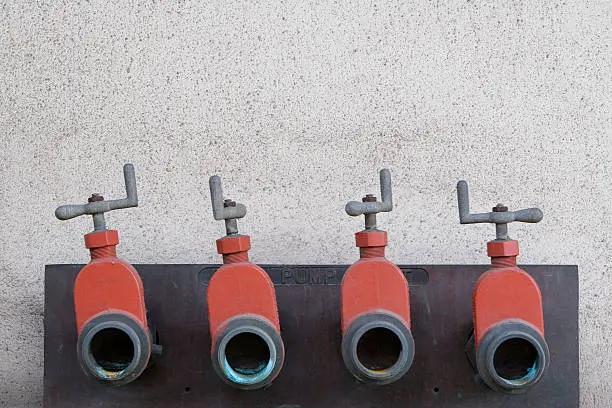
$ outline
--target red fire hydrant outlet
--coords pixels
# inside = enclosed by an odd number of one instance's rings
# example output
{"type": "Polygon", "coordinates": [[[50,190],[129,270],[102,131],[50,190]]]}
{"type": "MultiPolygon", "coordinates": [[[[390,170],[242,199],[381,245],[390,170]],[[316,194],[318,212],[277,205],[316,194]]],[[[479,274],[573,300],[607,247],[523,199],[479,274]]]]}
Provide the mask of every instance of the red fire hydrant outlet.
{"type": "Polygon", "coordinates": [[[214,176],[210,178],[211,197],[215,219],[222,219],[226,221],[227,236],[217,240],[217,250],[223,257],[224,265],[215,272],[208,286],[207,297],[210,331],[212,342],[211,356],[213,367],[218,375],[227,383],[239,389],[252,390],[269,386],[281,371],[284,359],[284,347],[280,332],[280,326],[274,286],[269,276],[263,269],[248,260],[248,251],[250,247],[250,236],[238,235],[236,219],[244,217],[247,209],[242,205],[229,200],[223,201],[220,177],[214,176]]]}
{"type": "Polygon", "coordinates": [[[491,222],[496,224],[497,235],[496,240],[488,242],[488,254],[491,258],[492,267],[482,275],[476,284],[473,292],[474,340],[478,373],[485,383],[494,390],[511,394],[517,394],[525,392],[539,382],[543,376],[549,363],[549,351],[544,335],[544,321],[541,292],[535,280],[523,270],[517,267],[516,258],[519,254],[518,242],[509,238],[507,232],[507,224],[514,221],[529,222],[539,222],[544,214],[537,208],[508,212],[505,206],[498,204],[491,213],[470,214],[467,183],[461,181],[457,185],[461,223],[491,222]]]}
{"type": "Polygon", "coordinates": [[[129,264],[116,257],[116,246],[119,242],[117,230],[107,230],[104,218],[104,212],[121,208],[136,207],[138,203],[134,169],[131,164],[125,164],[124,169],[127,195],[126,199],[105,201],[103,197],[97,194],[91,196],[88,204],[60,206],[56,211],[57,218],[64,220],[89,213],[94,219],[94,232],[85,235],[85,246],[90,250],[91,260],[79,273],[74,284],[74,304],[78,337],[77,346],[77,356],[82,369],[88,375],[107,384],[124,385],[136,379],[145,369],[149,362],[152,346],[146,314],[143,285],[140,277],[135,269],[129,264]]]}
{"type": "Polygon", "coordinates": [[[393,382],[401,378],[410,368],[414,355],[414,342],[410,329],[410,309],[408,284],[401,270],[385,258],[384,253],[387,242],[387,233],[376,228],[376,213],[392,210],[392,198],[390,172],[385,169],[380,171],[382,202],[378,202],[373,195],[368,195],[363,198],[363,202],[349,202],[346,207],[346,211],[350,216],[366,215],[366,229],[355,234],[356,244],[360,249],[360,259],[348,269],[343,279],[341,288],[342,310],[342,354],[346,367],[353,376],[361,381],[381,385],[393,382]]]}

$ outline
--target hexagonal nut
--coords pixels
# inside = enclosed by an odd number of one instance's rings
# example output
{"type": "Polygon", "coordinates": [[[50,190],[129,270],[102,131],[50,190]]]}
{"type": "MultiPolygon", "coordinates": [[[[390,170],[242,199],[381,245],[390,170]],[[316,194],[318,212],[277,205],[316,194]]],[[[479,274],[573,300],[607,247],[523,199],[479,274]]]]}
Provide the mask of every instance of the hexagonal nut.
{"type": "Polygon", "coordinates": [[[219,254],[230,254],[234,253],[247,251],[251,248],[250,241],[250,237],[247,235],[241,235],[243,236],[231,237],[226,237],[216,240],[217,250],[219,254]]]}
{"type": "Polygon", "coordinates": [[[94,232],[84,235],[85,245],[87,249],[99,248],[108,246],[117,245],[119,241],[118,236],[118,230],[105,230],[107,231],[94,232]]]}
{"type": "Polygon", "coordinates": [[[508,240],[506,241],[491,241],[487,243],[487,252],[489,257],[500,257],[519,256],[519,250],[518,241],[514,240],[508,240]]]}
{"type": "Polygon", "coordinates": [[[355,234],[356,244],[357,247],[382,247],[387,245],[388,241],[387,236],[387,232],[383,231],[379,231],[365,232],[362,231],[355,234]]]}

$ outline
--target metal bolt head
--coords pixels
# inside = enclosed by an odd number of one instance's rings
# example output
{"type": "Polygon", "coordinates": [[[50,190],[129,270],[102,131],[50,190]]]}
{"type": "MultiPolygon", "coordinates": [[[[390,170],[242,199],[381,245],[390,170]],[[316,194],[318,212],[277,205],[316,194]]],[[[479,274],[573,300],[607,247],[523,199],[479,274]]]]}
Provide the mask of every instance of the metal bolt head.
{"type": "Polygon", "coordinates": [[[224,202],[224,207],[234,207],[236,206],[236,202],[230,199],[225,199],[224,202]]]}
{"type": "Polygon", "coordinates": [[[88,198],[88,202],[90,203],[93,202],[97,202],[104,201],[104,197],[98,193],[94,193],[88,198]]]}
{"type": "Polygon", "coordinates": [[[376,202],[377,200],[377,198],[372,194],[366,194],[366,196],[362,198],[362,202],[376,202]]]}
{"type": "Polygon", "coordinates": [[[492,211],[495,212],[506,212],[508,211],[508,207],[503,205],[503,204],[498,203],[495,207],[492,208],[492,211]]]}

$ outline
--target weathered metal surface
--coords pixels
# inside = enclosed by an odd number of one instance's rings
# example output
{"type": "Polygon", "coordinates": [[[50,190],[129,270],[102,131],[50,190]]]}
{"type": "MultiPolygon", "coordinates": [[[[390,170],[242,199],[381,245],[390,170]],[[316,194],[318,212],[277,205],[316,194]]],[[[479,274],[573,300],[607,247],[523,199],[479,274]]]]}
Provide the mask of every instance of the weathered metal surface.
{"type": "Polygon", "coordinates": [[[45,408],[79,408],[92,406],[110,408],[170,407],[199,408],[289,408],[340,407],[363,408],[385,407],[528,408],[575,408],[579,406],[578,335],[578,282],[576,266],[522,266],[539,284],[543,297],[547,340],[550,348],[551,365],[544,379],[525,395],[504,395],[490,390],[477,379],[465,353],[465,346],[472,329],[472,289],[478,277],[490,265],[442,266],[401,266],[411,285],[411,314],[416,353],[413,365],[407,375],[391,385],[379,387],[367,386],[356,381],[343,365],[340,349],[340,282],[347,266],[262,265],[275,283],[286,356],[284,368],[270,388],[252,392],[236,390],[226,385],[214,372],[210,359],[210,342],[205,295],[207,281],[218,265],[134,265],[143,279],[148,310],[156,326],[165,353],[139,379],[124,387],[108,387],[85,376],[79,368],[76,357],[76,336],[72,295],[73,281],[82,265],[51,265],[46,267],[45,290],[45,408]]]}

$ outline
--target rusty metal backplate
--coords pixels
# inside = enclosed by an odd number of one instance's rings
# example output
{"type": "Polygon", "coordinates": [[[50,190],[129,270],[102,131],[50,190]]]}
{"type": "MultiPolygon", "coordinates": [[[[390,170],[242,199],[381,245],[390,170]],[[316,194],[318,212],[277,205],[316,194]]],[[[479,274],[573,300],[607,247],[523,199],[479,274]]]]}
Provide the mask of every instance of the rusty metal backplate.
{"type": "Polygon", "coordinates": [[[147,307],[164,349],[163,355],[138,379],[125,387],[109,387],[83,376],[75,355],[77,338],[76,334],[72,290],[74,280],[82,265],[47,265],[45,279],[45,321],[44,408],[104,407],[109,408],[202,408],[349,408],[399,407],[514,408],[577,408],[579,404],[578,323],[578,279],[576,266],[528,265],[521,267],[535,278],[543,295],[546,337],[550,348],[551,365],[544,379],[526,394],[517,396],[503,395],[489,390],[475,374],[464,350],[472,329],[471,298],[473,286],[488,265],[437,265],[401,266],[410,284],[412,327],[416,352],[414,362],[408,374],[390,386],[374,387],[356,382],[344,367],[340,352],[340,283],[347,265],[262,265],[275,282],[286,357],[283,371],[269,389],[255,391],[238,391],[224,384],[214,373],[210,358],[211,349],[206,306],[206,285],[218,265],[135,265],[143,280],[147,307]]]}

